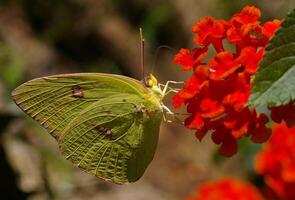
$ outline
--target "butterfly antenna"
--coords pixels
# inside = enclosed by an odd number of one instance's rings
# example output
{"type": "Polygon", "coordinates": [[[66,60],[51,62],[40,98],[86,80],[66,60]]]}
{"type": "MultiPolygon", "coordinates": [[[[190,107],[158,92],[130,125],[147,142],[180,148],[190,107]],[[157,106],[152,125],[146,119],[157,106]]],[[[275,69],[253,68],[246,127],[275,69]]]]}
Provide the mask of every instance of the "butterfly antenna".
{"type": "Polygon", "coordinates": [[[153,74],[154,68],[155,68],[158,56],[161,49],[167,49],[173,51],[174,54],[177,50],[176,49],[171,47],[167,45],[162,45],[158,47],[157,47],[155,55],[154,62],[152,68],[151,72],[152,71],[153,74]]]}
{"type": "Polygon", "coordinates": [[[143,32],[142,28],[139,28],[140,34],[140,51],[141,67],[142,78],[143,80],[145,76],[144,67],[144,44],[145,42],[143,36],[143,32]]]}

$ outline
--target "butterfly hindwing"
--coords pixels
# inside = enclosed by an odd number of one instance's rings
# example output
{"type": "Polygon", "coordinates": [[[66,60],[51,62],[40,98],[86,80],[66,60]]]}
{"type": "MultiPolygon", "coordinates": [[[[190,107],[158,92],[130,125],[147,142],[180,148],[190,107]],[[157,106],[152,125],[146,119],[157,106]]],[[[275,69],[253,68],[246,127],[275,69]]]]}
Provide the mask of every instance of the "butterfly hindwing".
{"type": "Polygon", "coordinates": [[[66,158],[70,160],[77,166],[92,174],[107,180],[117,183],[122,183],[133,182],[142,176],[147,166],[152,159],[154,154],[158,136],[159,128],[162,116],[159,102],[149,100],[150,91],[144,87],[137,81],[126,77],[120,76],[100,74],[71,74],[53,76],[36,79],[23,84],[13,92],[13,97],[15,101],[23,110],[46,128],[57,139],[60,148],[66,158]]]}
{"type": "Polygon", "coordinates": [[[161,117],[160,113],[148,105],[135,95],[119,95],[99,101],[84,111],[76,118],[71,122],[62,134],[60,138],[60,148],[65,156],[78,166],[89,172],[105,179],[113,179],[114,182],[122,183],[127,182],[133,182],[141,177],[146,167],[153,157],[153,153],[157,144],[159,128],[161,117]],[[150,114],[154,115],[152,119],[148,116],[150,114]],[[149,111],[145,110],[149,107],[149,111]]]}

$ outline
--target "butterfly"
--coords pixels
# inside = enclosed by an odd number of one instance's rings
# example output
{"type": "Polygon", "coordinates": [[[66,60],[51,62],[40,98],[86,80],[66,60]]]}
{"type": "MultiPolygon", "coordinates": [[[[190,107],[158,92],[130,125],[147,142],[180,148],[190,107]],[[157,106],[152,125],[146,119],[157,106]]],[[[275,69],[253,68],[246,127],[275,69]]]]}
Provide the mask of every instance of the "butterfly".
{"type": "Polygon", "coordinates": [[[26,113],[46,128],[51,135],[57,140],[60,149],[64,157],[78,167],[89,173],[108,181],[119,184],[134,182],[140,178],[153,158],[156,149],[161,121],[165,110],[171,112],[162,102],[168,88],[169,81],[163,89],[152,74],[146,77],[142,82],[125,76],[99,73],[77,73],[75,74],[63,74],[50,76],[34,79],[23,84],[18,87],[12,92],[12,96],[16,104],[26,113]]]}

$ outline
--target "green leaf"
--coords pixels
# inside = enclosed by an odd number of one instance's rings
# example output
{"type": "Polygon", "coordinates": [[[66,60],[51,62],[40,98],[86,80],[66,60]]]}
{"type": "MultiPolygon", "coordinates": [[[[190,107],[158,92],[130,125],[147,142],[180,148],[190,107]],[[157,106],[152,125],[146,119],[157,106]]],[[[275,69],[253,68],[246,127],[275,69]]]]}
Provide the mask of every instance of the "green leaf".
{"type": "Polygon", "coordinates": [[[255,77],[249,101],[249,106],[260,107],[267,107],[284,105],[291,101],[295,99],[295,30],[295,10],[293,10],[287,17],[276,34],[271,40],[267,48],[266,47],[267,51],[263,59],[260,63],[259,69],[255,77]]]}

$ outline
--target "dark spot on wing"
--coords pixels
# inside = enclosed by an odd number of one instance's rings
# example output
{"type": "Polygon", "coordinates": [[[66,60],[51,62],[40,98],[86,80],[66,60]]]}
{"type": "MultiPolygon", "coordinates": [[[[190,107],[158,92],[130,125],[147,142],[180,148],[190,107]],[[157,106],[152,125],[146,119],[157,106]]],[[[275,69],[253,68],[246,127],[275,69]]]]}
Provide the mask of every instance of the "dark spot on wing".
{"type": "Polygon", "coordinates": [[[76,85],[72,87],[72,96],[76,98],[83,98],[84,96],[84,94],[82,88],[78,85],[76,85]]]}
{"type": "Polygon", "coordinates": [[[111,130],[107,130],[105,133],[105,134],[107,137],[111,137],[112,135],[112,131],[111,130]]]}
{"type": "Polygon", "coordinates": [[[105,131],[105,128],[101,126],[97,126],[96,129],[98,131],[101,133],[105,131]]]}
{"type": "Polygon", "coordinates": [[[103,135],[108,139],[112,139],[112,134],[113,134],[111,130],[105,127],[99,125],[95,127],[95,130],[99,133],[97,134],[103,135]]]}
{"type": "Polygon", "coordinates": [[[124,99],[121,101],[125,102],[128,100],[124,99]]]}

